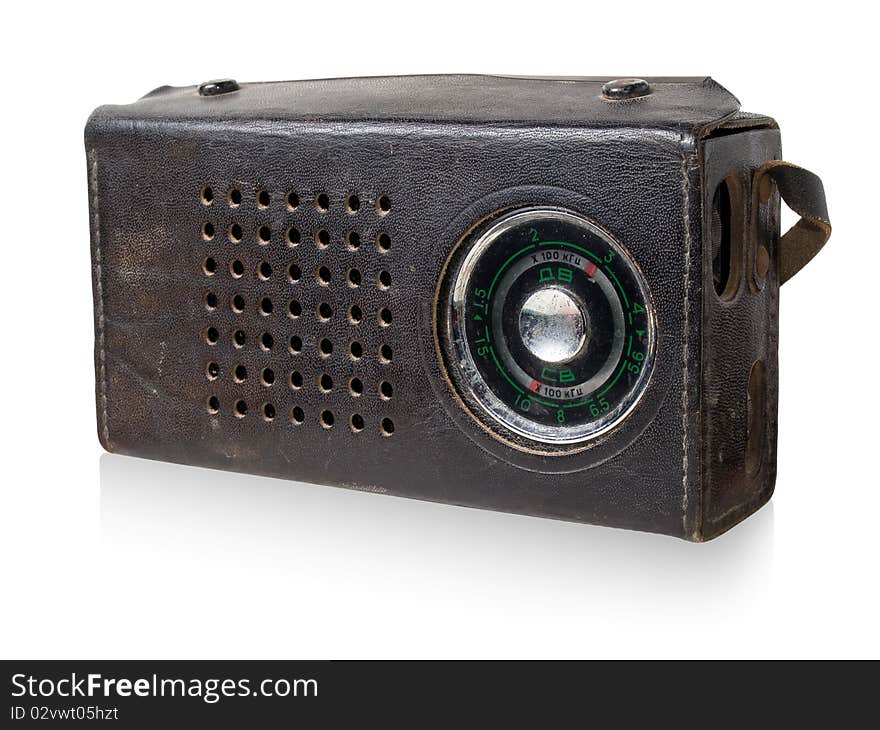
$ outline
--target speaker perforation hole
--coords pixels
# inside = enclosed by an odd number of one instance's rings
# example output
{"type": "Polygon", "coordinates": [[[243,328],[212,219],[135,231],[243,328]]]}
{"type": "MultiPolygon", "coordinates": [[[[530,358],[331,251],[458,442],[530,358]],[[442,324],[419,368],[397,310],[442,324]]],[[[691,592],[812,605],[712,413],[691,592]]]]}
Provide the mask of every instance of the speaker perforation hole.
{"type": "Polygon", "coordinates": [[[326,429],[330,429],[334,426],[335,418],[333,412],[329,410],[324,410],[321,412],[320,419],[321,425],[326,429]]]}
{"type": "Polygon", "coordinates": [[[274,345],[274,338],[270,332],[263,332],[260,337],[260,348],[266,352],[271,351],[274,345]]]}
{"type": "Polygon", "coordinates": [[[355,288],[359,287],[361,283],[362,279],[360,271],[355,268],[351,268],[347,273],[347,282],[350,287],[355,288]]]}
{"type": "Polygon", "coordinates": [[[219,377],[220,373],[220,367],[218,363],[214,362],[209,362],[206,367],[206,376],[209,381],[215,380],[219,377]]]}
{"type": "Polygon", "coordinates": [[[220,337],[219,332],[215,327],[209,327],[205,332],[204,336],[206,342],[210,345],[214,345],[218,342],[220,337]]]}
{"type": "Polygon", "coordinates": [[[240,206],[242,201],[242,195],[241,191],[237,188],[231,188],[228,193],[227,199],[230,207],[236,208],[240,206]]]}
{"type": "Polygon", "coordinates": [[[207,412],[210,414],[215,415],[219,413],[220,407],[219,399],[214,394],[208,398],[206,405],[207,412]]]}
{"type": "Polygon", "coordinates": [[[271,240],[271,229],[267,225],[263,225],[257,228],[257,238],[258,242],[262,245],[268,244],[271,240]]]}
{"type": "Polygon", "coordinates": [[[297,193],[292,191],[287,194],[285,200],[286,206],[288,210],[292,211],[297,209],[300,205],[300,201],[299,197],[297,193]]]}
{"type": "Polygon", "coordinates": [[[351,429],[353,433],[358,433],[364,430],[365,424],[363,417],[359,414],[355,413],[350,416],[349,420],[349,424],[351,429]]]}
{"type": "Polygon", "coordinates": [[[327,286],[330,282],[332,278],[332,274],[329,268],[325,266],[321,266],[317,271],[317,280],[319,284],[323,286],[327,286]]]}
{"type": "Polygon", "coordinates": [[[388,271],[382,269],[377,276],[377,283],[380,289],[385,290],[390,289],[392,280],[391,275],[388,271]]]}
{"type": "Polygon", "coordinates": [[[295,263],[291,263],[288,267],[288,278],[291,283],[296,283],[300,281],[302,277],[302,271],[300,267],[295,263]]]}
{"type": "Polygon", "coordinates": [[[317,309],[317,313],[318,319],[324,322],[330,320],[333,314],[333,310],[331,306],[326,302],[322,302],[317,309]]]}
{"type": "Polygon", "coordinates": [[[233,311],[238,314],[243,313],[245,306],[245,301],[243,295],[237,294],[232,297],[231,303],[231,307],[233,311]]]}
{"type": "Polygon", "coordinates": [[[237,418],[243,418],[247,415],[248,409],[247,403],[243,400],[237,400],[234,405],[234,413],[237,418]]]}
{"type": "Polygon", "coordinates": [[[290,373],[289,380],[289,384],[292,390],[298,390],[302,388],[304,383],[304,379],[300,371],[295,370],[290,373]]]}
{"type": "Polygon", "coordinates": [[[357,213],[360,208],[360,199],[358,195],[354,194],[349,194],[346,199],[346,210],[352,214],[357,213]]]}
{"type": "Polygon", "coordinates": [[[390,198],[386,195],[382,195],[377,198],[376,203],[376,209],[379,214],[384,216],[388,214],[391,210],[391,202],[390,198]]]}
{"type": "Polygon", "coordinates": [[[392,399],[394,390],[391,383],[387,381],[382,381],[379,386],[379,394],[382,399],[387,401],[392,399]]]}
{"type": "Polygon", "coordinates": [[[236,259],[230,262],[229,270],[232,277],[237,279],[243,277],[245,269],[244,264],[240,260],[236,259]]]}
{"type": "Polygon", "coordinates": [[[287,229],[286,236],[289,247],[293,247],[299,245],[301,241],[301,234],[299,230],[295,227],[291,227],[287,229]]]}
{"type": "Polygon", "coordinates": [[[228,236],[231,242],[236,243],[241,242],[243,235],[243,230],[241,226],[237,223],[232,223],[228,229],[228,236]]]}
{"type": "Polygon", "coordinates": [[[216,309],[218,305],[218,299],[217,295],[213,292],[207,292],[205,296],[205,305],[208,310],[212,311],[216,309]]]}
{"type": "Polygon", "coordinates": [[[214,196],[213,189],[209,186],[206,185],[201,189],[200,194],[200,199],[202,204],[206,206],[212,205],[214,200],[214,196]]]}
{"type": "Polygon", "coordinates": [[[329,197],[326,193],[319,193],[315,199],[315,206],[318,211],[323,213],[329,211],[330,206],[330,202],[329,197]]]}
{"type": "Polygon", "coordinates": [[[356,325],[360,323],[363,318],[363,314],[361,308],[356,304],[354,304],[349,307],[348,314],[348,319],[351,324],[356,325]]]}
{"type": "Polygon", "coordinates": [[[379,310],[377,315],[378,317],[379,324],[384,327],[389,327],[392,323],[393,319],[391,311],[386,307],[384,307],[379,310]]]}
{"type": "Polygon", "coordinates": [[[271,196],[269,192],[265,190],[260,190],[257,195],[257,204],[258,208],[264,209],[269,207],[271,202],[271,196]]]}
{"type": "Polygon", "coordinates": [[[347,231],[345,234],[345,240],[347,247],[351,250],[356,250],[360,247],[361,243],[361,238],[360,234],[356,231],[347,231]]]}
{"type": "Polygon", "coordinates": [[[305,418],[304,412],[302,408],[298,406],[294,406],[291,411],[291,422],[296,425],[300,425],[304,422],[305,418]]]}
{"type": "Polygon", "coordinates": [[[271,278],[273,271],[272,267],[270,263],[266,261],[262,261],[258,266],[257,270],[257,274],[259,278],[263,281],[267,281],[271,278]]]}
{"type": "Polygon", "coordinates": [[[300,353],[302,350],[303,342],[300,336],[296,335],[292,335],[289,340],[288,347],[290,353],[295,355],[300,353]]]}
{"type": "Polygon", "coordinates": [[[333,345],[331,341],[326,338],[322,338],[319,343],[319,351],[322,357],[326,358],[331,356],[333,352],[333,345]]]}
{"type": "Polygon", "coordinates": [[[381,432],[383,436],[389,437],[393,435],[395,431],[395,425],[391,418],[386,417],[381,420],[380,427],[381,432]]]}
{"type": "Polygon", "coordinates": [[[248,375],[247,370],[245,366],[241,364],[234,367],[233,374],[233,380],[237,383],[244,383],[247,379],[248,375]]]}
{"type": "Polygon", "coordinates": [[[202,267],[204,274],[208,276],[213,276],[216,272],[217,267],[216,260],[211,257],[207,257],[203,262],[202,267]]]}
{"type": "Polygon", "coordinates": [[[316,244],[320,249],[326,248],[330,245],[331,239],[329,231],[325,229],[321,229],[316,232],[315,237],[316,244]]]}
{"type": "Polygon", "coordinates": [[[364,388],[363,383],[361,379],[357,377],[352,377],[349,382],[349,393],[354,397],[359,397],[363,392],[364,388]]]}
{"type": "Polygon", "coordinates": [[[246,343],[247,337],[246,333],[242,330],[236,330],[233,335],[233,345],[236,349],[240,349],[244,347],[246,343]]]}
{"type": "Polygon", "coordinates": [[[376,245],[380,252],[387,252],[391,247],[391,237],[386,232],[382,232],[378,234],[376,241],[376,245]]]}
{"type": "Polygon", "coordinates": [[[259,307],[260,314],[264,316],[268,316],[272,314],[274,307],[272,299],[268,297],[265,297],[260,300],[259,307]]]}
{"type": "Polygon", "coordinates": [[[332,392],[333,386],[333,381],[331,376],[327,373],[323,373],[318,380],[318,385],[321,392],[326,394],[332,392]]]}
{"type": "Polygon", "coordinates": [[[351,342],[349,347],[350,357],[354,360],[358,360],[362,358],[363,354],[363,347],[360,342],[354,341],[351,342]]]}
{"type": "Polygon", "coordinates": [[[263,404],[262,409],[262,416],[264,420],[270,422],[274,420],[276,416],[276,411],[274,405],[268,402],[263,404]]]}
{"type": "Polygon", "coordinates": [[[275,381],[275,375],[274,370],[266,366],[261,372],[261,384],[267,387],[271,387],[275,381]]]}
{"type": "Polygon", "coordinates": [[[300,317],[302,313],[302,307],[301,303],[297,300],[291,300],[288,305],[288,316],[293,319],[300,317]]]}
{"type": "Polygon", "coordinates": [[[202,225],[202,236],[206,241],[210,241],[214,238],[215,234],[215,230],[214,226],[211,222],[207,222],[202,225]]]}
{"type": "Polygon", "coordinates": [[[379,350],[379,361],[383,364],[390,364],[393,360],[393,351],[391,347],[387,344],[383,344],[379,350]]]}

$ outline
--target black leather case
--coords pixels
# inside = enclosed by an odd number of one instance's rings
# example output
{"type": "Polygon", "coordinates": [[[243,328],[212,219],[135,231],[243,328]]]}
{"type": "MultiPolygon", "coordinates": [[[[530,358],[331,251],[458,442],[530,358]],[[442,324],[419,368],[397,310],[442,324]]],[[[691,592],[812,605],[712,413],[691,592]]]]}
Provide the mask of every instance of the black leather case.
{"type": "Polygon", "coordinates": [[[761,506],[771,495],[775,479],[778,196],[753,201],[752,178],[757,167],[780,156],[779,132],[771,118],[740,114],[737,99],[711,79],[649,79],[654,93],[622,102],[604,99],[600,80],[438,76],[245,84],[230,93],[202,97],[195,88],[160,88],[132,105],[99,107],[86,125],[94,278],[98,434],[107,451],[472,506],[658,532],[693,540],[712,538],[761,506]],[[578,453],[562,457],[526,454],[493,439],[462,411],[438,364],[433,331],[437,279],[449,251],[476,221],[495,209],[526,204],[559,204],[599,222],[624,245],[641,268],[654,298],[658,331],[656,364],[645,395],[623,424],[578,453]],[[741,184],[740,216],[745,238],[736,295],[724,301],[712,285],[711,206],[719,182],[734,178],[741,184]],[[769,270],[758,287],[753,280],[756,241],[770,251],[769,270]],[[760,387],[749,394],[750,373],[763,362],[760,387]],[[360,273],[359,287],[346,280],[353,268],[360,273]]]}

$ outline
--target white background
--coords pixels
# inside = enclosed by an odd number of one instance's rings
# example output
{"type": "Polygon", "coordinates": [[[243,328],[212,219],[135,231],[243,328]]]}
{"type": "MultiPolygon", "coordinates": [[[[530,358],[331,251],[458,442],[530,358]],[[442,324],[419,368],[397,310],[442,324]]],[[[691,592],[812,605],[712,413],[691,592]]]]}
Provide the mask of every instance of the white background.
{"type": "Polygon", "coordinates": [[[2,472],[0,523],[0,657],[9,658],[642,657],[878,656],[878,444],[877,345],[878,289],[876,32],[865,3],[685,3],[506,3],[448,2],[211,2],[7,4],[3,7],[1,176],[3,241],[2,472]],[[738,95],[746,110],[771,114],[782,124],[785,158],[819,172],[825,182],[835,232],[827,249],[782,290],[779,473],[776,497],[760,512],[715,542],[695,545],[664,537],[472,510],[104,455],[95,436],[89,241],[83,127],[90,110],[103,103],[126,103],[162,84],[186,85],[217,77],[257,80],[460,71],[536,75],[711,75],[738,95]]]}

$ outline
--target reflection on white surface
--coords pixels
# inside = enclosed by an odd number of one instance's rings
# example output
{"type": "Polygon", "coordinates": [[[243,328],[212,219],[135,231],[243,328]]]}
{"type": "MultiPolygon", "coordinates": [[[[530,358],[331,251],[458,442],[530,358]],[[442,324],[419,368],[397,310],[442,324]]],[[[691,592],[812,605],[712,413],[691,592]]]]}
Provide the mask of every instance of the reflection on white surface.
{"type": "Polygon", "coordinates": [[[537,652],[571,623],[581,626],[579,635],[567,635],[572,654],[611,653],[611,645],[599,640],[595,632],[623,628],[629,632],[668,630],[672,642],[678,629],[705,622],[715,630],[735,610],[749,612],[751,597],[762,595],[773,557],[773,514],[771,505],[716,541],[698,545],[667,537],[441,505],[365,493],[175,465],[106,454],[100,460],[103,553],[130,566],[143,586],[159,580],[181,606],[211,606],[210,611],[256,611],[265,621],[300,621],[322,627],[323,640],[275,644],[281,655],[295,647],[312,656],[369,655],[371,646],[390,648],[392,655],[480,653],[480,646],[498,656],[507,644],[499,631],[516,633],[518,625],[543,624],[533,646],[521,636],[509,649],[515,657],[537,652]],[[349,631],[357,635],[357,643],[343,642],[349,631]],[[418,632],[406,641],[396,632],[418,632]]]}

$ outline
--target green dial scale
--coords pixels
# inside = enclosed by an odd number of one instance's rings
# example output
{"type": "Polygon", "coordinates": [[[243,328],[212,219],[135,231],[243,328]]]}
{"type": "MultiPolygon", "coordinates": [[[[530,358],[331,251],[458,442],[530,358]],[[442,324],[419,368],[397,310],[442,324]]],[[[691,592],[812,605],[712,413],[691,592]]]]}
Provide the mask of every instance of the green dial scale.
{"type": "Polygon", "coordinates": [[[446,363],[453,382],[474,416],[495,432],[508,430],[519,437],[546,444],[575,444],[591,439],[615,426],[633,409],[649,378],[655,341],[653,313],[644,279],[621,245],[598,226],[578,214],[559,208],[534,207],[509,212],[475,230],[455,252],[449,266],[444,317],[446,363]]]}

